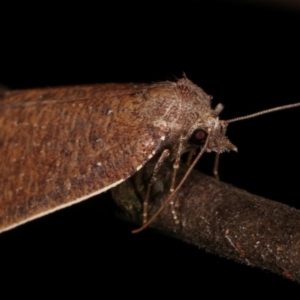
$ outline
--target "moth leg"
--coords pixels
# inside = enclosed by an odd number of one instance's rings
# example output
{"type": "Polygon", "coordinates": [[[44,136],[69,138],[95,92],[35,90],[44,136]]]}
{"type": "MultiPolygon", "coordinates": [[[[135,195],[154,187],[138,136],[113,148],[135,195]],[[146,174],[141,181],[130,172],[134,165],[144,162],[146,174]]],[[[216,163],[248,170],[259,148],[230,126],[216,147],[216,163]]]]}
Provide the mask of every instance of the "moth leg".
{"type": "MultiPolygon", "coordinates": [[[[175,188],[175,183],[177,172],[179,168],[181,155],[182,155],[183,143],[186,138],[182,136],[181,135],[179,142],[178,150],[177,151],[175,161],[173,165],[173,170],[172,179],[171,183],[170,192],[173,193],[175,188]]],[[[179,222],[178,217],[176,212],[174,200],[171,200],[170,202],[172,215],[175,222],[177,225],[179,222]]],[[[177,203],[176,202],[176,207],[178,207],[177,203]]]]}
{"type": "Polygon", "coordinates": [[[193,158],[194,157],[196,153],[196,149],[195,148],[191,150],[190,151],[188,155],[187,161],[186,165],[187,163],[187,166],[190,166],[192,164],[193,158]]]}
{"type": "Polygon", "coordinates": [[[147,189],[146,195],[143,204],[143,223],[145,223],[147,222],[148,212],[148,207],[150,195],[150,192],[152,184],[156,181],[156,176],[161,166],[168,157],[170,154],[170,153],[169,149],[165,149],[160,156],[155,166],[150,180],[148,184],[147,189]]]}
{"type": "Polygon", "coordinates": [[[218,180],[220,180],[218,171],[219,163],[220,153],[216,153],[215,158],[213,171],[214,177],[218,180]]]}

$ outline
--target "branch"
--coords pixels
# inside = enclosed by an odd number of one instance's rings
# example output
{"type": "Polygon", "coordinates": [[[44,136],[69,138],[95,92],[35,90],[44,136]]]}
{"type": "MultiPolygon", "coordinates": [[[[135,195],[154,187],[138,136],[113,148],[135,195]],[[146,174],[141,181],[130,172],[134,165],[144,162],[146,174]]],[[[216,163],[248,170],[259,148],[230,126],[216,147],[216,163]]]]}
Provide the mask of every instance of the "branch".
{"type": "MultiPolygon", "coordinates": [[[[260,197],[218,181],[211,177],[206,176],[194,170],[174,199],[179,205],[177,210],[180,221],[179,225],[175,225],[169,206],[151,226],[164,234],[197,246],[220,256],[235,260],[251,266],[256,266],[280,274],[289,279],[300,282],[300,211],[283,204],[260,197]]],[[[119,217],[141,225],[142,200],[144,196],[145,188],[153,169],[153,163],[150,163],[129,180],[113,189],[113,196],[120,209],[119,217]]],[[[172,167],[170,165],[163,168],[152,190],[152,199],[150,215],[158,209],[168,194],[172,167]]],[[[178,174],[178,179],[185,173],[186,168],[182,167],[178,174]]]]}

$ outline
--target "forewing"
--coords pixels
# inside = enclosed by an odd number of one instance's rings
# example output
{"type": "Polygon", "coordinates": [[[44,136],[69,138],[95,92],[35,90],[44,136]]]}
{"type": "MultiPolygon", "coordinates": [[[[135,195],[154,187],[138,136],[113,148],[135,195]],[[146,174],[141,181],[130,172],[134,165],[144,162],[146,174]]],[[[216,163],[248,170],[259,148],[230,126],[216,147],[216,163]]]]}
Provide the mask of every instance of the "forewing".
{"type": "Polygon", "coordinates": [[[105,191],[123,181],[148,161],[151,156],[160,148],[161,138],[165,133],[164,128],[153,126],[153,120],[150,112],[145,116],[145,108],[151,101],[155,101],[144,96],[150,85],[116,84],[93,86],[12,92],[8,93],[0,104],[0,162],[1,166],[0,181],[0,232],[14,227],[33,219],[78,202],[105,191]]]}

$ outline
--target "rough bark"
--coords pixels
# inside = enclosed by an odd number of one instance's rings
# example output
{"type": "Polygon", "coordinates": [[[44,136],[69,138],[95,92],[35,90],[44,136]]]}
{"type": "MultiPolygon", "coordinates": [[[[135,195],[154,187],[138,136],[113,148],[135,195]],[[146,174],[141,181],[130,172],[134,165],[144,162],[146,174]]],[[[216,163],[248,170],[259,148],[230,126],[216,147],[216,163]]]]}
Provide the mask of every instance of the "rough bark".
{"type": "MultiPolygon", "coordinates": [[[[195,171],[193,171],[178,194],[174,198],[179,205],[177,210],[180,221],[179,225],[175,224],[169,207],[163,212],[151,226],[163,234],[171,236],[204,249],[209,252],[252,266],[257,266],[281,275],[292,280],[300,282],[300,211],[283,204],[257,196],[219,181],[195,171]]],[[[128,181],[113,189],[113,196],[120,209],[120,216],[125,219],[141,225],[141,216],[142,200],[144,195],[146,183],[154,165],[150,163],[128,181]]],[[[152,190],[152,203],[150,215],[157,210],[168,194],[168,188],[172,167],[166,165],[152,190]]],[[[182,176],[187,168],[181,167],[178,178],[182,176]]]]}

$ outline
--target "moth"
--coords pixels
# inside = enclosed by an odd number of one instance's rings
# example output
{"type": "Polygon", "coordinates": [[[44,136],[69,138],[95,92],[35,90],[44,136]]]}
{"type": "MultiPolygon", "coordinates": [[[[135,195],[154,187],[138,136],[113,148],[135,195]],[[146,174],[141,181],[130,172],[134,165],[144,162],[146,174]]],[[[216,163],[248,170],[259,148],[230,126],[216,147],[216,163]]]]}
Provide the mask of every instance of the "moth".
{"type": "MultiPolygon", "coordinates": [[[[190,170],[205,151],[220,153],[238,149],[225,137],[228,123],[277,110],[298,106],[300,103],[261,112],[248,116],[227,121],[219,120],[218,116],[223,106],[218,104],[214,110],[211,106],[212,97],[185,77],[175,82],[162,82],[151,84],[103,84],[69,88],[65,87],[27,90],[6,92],[0,101],[0,191],[0,232],[8,230],[27,222],[102,193],[121,183],[144,166],[153,156],[157,156],[157,166],[154,170],[154,174],[159,171],[159,165],[167,159],[174,160],[174,177],[182,154],[200,146],[201,151],[192,164],[190,170]]],[[[175,188],[173,179],[171,185],[171,193],[161,210],[172,200],[172,196],[181,186],[188,173],[175,188]]],[[[142,229],[157,216],[159,212],[146,223],[142,229]]],[[[147,201],[143,212],[146,216],[147,201]]]]}

